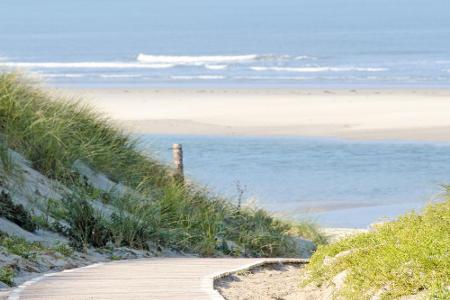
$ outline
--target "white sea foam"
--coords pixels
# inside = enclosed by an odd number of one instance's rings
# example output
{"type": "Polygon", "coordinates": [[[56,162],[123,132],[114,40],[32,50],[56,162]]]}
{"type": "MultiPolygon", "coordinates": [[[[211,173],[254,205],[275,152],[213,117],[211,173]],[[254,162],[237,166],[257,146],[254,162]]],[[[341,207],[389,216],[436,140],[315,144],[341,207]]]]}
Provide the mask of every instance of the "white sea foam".
{"type": "Polygon", "coordinates": [[[300,76],[275,76],[277,77],[269,76],[235,76],[237,77],[233,77],[233,79],[238,80],[280,80],[297,81],[313,79],[313,78],[306,77],[300,76]]]}
{"type": "Polygon", "coordinates": [[[228,55],[224,56],[173,56],[151,55],[139,54],[137,58],[138,61],[146,63],[161,63],[184,64],[195,64],[218,63],[233,63],[240,62],[253,61],[257,59],[258,55],[251,54],[249,55],[240,55],[232,56],[228,55]]]}
{"type": "Polygon", "coordinates": [[[226,76],[216,75],[199,75],[201,76],[196,76],[200,79],[211,80],[224,79],[225,77],[226,76]]]}
{"type": "Polygon", "coordinates": [[[223,70],[227,68],[229,66],[225,65],[205,65],[205,68],[212,70],[223,70]]]}
{"type": "Polygon", "coordinates": [[[225,76],[217,75],[205,75],[191,76],[187,76],[182,75],[178,76],[172,76],[169,78],[176,80],[194,80],[198,79],[203,80],[214,80],[225,79],[225,76]]]}
{"type": "Polygon", "coordinates": [[[368,72],[379,72],[386,71],[386,68],[372,68],[350,67],[268,67],[254,66],[249,68],[255,71],[267,71],[290,72],[308,73],[323,72],[347,72],[351,71],[368,72]]]}
{"type": "Polygon", "coordinates": [[[206,56],[176,56],[154,55],[147,55],[142,53],[137,56],[137,61],[144,63],[156,63],[160,64],[163,63],[181,65],[195,65],[216,64],[237,63],[241,63],[257,61],[264,60],[273,60],[284,59],[288,56],[266,55],[249,54],[247,55],[228,55],[206,56]]]}
{"type": "Polygon", "coordinates": [[[52,74],[38,73],[40,74],[36,74],[45,78],[81,78],[86,76],[83,74],[68,73],[62,74],[52,74]]]}
{"type": "Polygon", "coordinates": [[[100,77],[103,78],[137,78],[142,77],[142,75],[136,74],[101,74],[100,77]]]}
{"type": "Polygon", "coordinates": [[[317,58],[312,56],[302,55],[304,56],[297,56],[296,55],[295,60],[317,60],[317,58]]]}
{"type": "Polygon", "coordinates": [[[174,67],[174,65],[166,63],[154,64],[129,63],[125,62],[0,62],[0,67],[17,68],[36,68],[47,69],[45,68],[54,69],[60,68],[77,69],[136,69],[162,69],[174,67]]]}

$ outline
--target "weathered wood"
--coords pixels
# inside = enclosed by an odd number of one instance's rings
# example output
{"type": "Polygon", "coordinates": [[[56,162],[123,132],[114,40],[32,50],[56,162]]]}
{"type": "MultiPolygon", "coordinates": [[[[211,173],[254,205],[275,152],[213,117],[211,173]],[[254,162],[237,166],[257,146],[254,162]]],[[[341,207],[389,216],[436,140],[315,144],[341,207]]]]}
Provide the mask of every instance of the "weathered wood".
{"type": "Polygon", "coordinates": [[[180,144],[173,144],[172,148],[173,158],[173,162],[175,166],[176,174],[175,172],[175,177],[181,181],[185,180],[184,179],[184,173],[183,156],[183,152],[182,145],[180,144]]]}

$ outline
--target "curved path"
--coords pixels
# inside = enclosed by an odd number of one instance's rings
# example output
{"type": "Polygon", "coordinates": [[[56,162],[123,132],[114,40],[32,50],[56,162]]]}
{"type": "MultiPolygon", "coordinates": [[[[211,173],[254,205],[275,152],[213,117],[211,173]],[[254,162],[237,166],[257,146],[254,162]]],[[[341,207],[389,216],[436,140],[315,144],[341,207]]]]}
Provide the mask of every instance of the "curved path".
{"type": "Polygon", "coordinates": [[[146,259],[113,262],[94,265],[87,267],[49,274],[26,283],[14,290],[9,296],[8,300],[85,300],[89,299],[106,300],[174,299],[178,300],[189,299],[223,299],[218,292],[213,289],[213,283],[214,279],[228,273],[266,263],[288,261],[305,262],[305,260],[225,258],[152,258],[146,259]]]}

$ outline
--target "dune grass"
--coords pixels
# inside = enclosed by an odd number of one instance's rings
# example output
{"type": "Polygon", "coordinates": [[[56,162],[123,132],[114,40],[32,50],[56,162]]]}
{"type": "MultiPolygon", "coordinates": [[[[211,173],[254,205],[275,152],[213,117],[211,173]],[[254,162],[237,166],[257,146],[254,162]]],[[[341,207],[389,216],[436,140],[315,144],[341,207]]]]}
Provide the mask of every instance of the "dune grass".
{"type": "Polygon", "coordinates": [[[14,276],[14,272],[12,268],[10,267],[0,267],[0,282],[2,282],[10,286],[11,286],[15,283],[13,282],[14,276]]]}
{"type": "Polygon", "coordinates": [[[359,235],[328,245],[319,248],[312,258],[307,268],[311,276],[304,284],[313,283],[320,285],[328,282],[335,276],[343,271],[348,270],[344,288],[339,293],[347,299],[369,299],[376,294],[381,295],[381,299],[396,299],[403,296],[425,293],[431,299],[450,299],[450,198],[441,203],[429,204],[421,214],[412,212],[402,216],[398,220],[381,225],[371,232],[359,235]],[[333,257],[340,253],[346,253],[336,258],[327,261],[326,257],[333,257]]]}
{"type": "Polygon", "coordinates": [[[0,134],[0,179],[1,181],[2,177],[6,177],[13,176],[14,174],[15,169],[15,165],[13,160],[8,150],[7,144],[4,137],[0,134]]]}
{"type": "Polygon", "coordinates": [[[305,238],[315,243],[315,245],[323,245],[328,244],[328,241],[326,236],[321,232],[318,224],[314,222],[307,220],[299,223],[294,222],[290,224],[291,227],[290,232],[295,235],[300,235],[305,238]]]}
{"type": "Polygon", "coordinates": [[[167,170],[161,164],[136,150],[135,141],[114,127],[109,120],[88,107],[76,102],[65,101],[27,83],[18,74],[2,74],[0,78],[0,131],[6,139],[8,146],[19,151],[32,161],[34,167],[51,178],[58,178],[67,177],[71,172],[70,166],[77,158],[81,158],[87,163],[110,176],[115,180],[125,182],[134,186],[148,182],[154,186],[167,179],[167,170]]]}
{"type": "MultiPolygon", "coordinates": [[[[171,176],[171,170],[136,147],[139,142],[116,128],[108,119],[76,101],[66,101],[29,83],[17,74],[0,74],[0,133],[5,137],[6,145],[32,161],[33,167],[49,177],[57,180],[72,188],[81,189],[77,196],[57,204],[57,212],[51,217],[60,217],[73,226],[71,230],[61,229],[72,237],[78,246],[100,246],[110,241],[117,245],[144,248],[153,244],[206,255],[226,254],[252,256],[296,256],[296,248],[291,225],[275,219],[263,210],[238,207],[223,199],[219,198],[192,184],[181,184],[171,176]],[[79,184],[79,177],[70,166],[79,159],[116,182],[123,183],[145,195],[145,199],[130,197],[103,199],[120,210],[110,218],[96,214],[94,224],[85,218],[95,214],[88,200],[93,197],[91,188],[79,184]],[[102,237],[96,236],[100,227],[102,232],[102,237]]],[[[301,236],[303,230],[297,230],[295,234],[301,236]]],[[[311,235],[310,229],[303,233],[311,235]]]]}

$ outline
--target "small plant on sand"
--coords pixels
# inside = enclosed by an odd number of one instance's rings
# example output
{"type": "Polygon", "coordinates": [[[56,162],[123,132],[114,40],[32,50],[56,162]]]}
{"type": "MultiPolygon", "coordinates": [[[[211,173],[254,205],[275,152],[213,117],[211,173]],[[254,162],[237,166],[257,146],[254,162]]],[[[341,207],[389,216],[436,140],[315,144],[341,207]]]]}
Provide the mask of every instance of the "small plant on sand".
{"type": "Polygon", "coordinates": [[[66,230],[65,233],[70,237],[74,247],[83,251],[86,252],[89,246],[98,247],[104,247],[110,239],[111,233],[107,227],[106,222],[101,213],[94,209],[88,201],[79,197],[79,195],[75,194],[63,200],[63,202],[66,212],[64,219],[69,226],[66,230]]]}
{"type": "Polygon", "coordinates": [[[123,258],[120,256],[115,255],[111,255],[110,258],[112,261],[122,260],[123,258]]]}
{"type": "Polygon", "coordinates": [[[14,278],[14,272],[12,268],[10,267],[0,267],[0,282],[2,282],[10,286],[13,286],[14,284],[13,280],[14,278]]]}
{"type": "Polygon", "coordinates": [[[30,213],[21,204],[17,205],[12,201],[10,194],[2,190],[0,193],[0,217],[3,217],[18,225],[24,229],[30,231],[34,231],[38,228],[35,222],[34,222],[30,213]]]}
{"type": "Polygon", "coordinates": [[[15,237],[11,237],[3,233],[0,237],[0,246],[4,247],[8,252],[22,257],[26,259],[33,260],[36,258],[37,254],[45,250],[43,246],[36,242],[29,242],[22,238],[15,237]]]}
{"type": "Polygon", "coordinates": [[[52,250],[57,253],[59,253],[65,257],[70,257],[73,255],[74,251],[70,246],[65,244],[60,243],[52,247],[52,250]]]}

